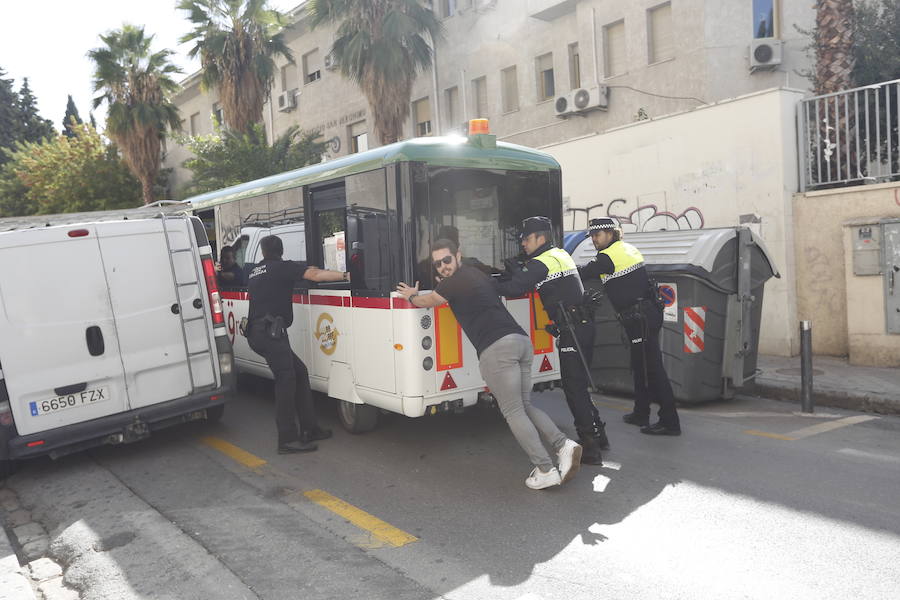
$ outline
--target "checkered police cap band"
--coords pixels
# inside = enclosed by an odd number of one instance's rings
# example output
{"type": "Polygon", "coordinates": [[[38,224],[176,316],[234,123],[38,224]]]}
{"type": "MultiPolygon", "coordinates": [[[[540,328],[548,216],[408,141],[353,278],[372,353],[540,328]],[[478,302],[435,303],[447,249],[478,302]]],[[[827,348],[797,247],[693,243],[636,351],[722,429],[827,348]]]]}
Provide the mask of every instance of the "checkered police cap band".
{"type": "Polygon", "coordinates": [[[589,226],[589,231],[594,231],[607,230],[618,229],[619,227],[617,223],[611,219],[605,218],[599,219],[591,219],[589,226]]]}

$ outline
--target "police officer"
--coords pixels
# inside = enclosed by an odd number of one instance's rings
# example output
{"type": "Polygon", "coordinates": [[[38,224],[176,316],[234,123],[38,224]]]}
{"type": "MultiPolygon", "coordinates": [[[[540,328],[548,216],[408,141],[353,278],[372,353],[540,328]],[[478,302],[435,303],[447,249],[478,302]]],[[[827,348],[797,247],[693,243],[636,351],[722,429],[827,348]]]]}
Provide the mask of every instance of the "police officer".
{"type": "Polygon", "coordinates": [[[331,437],[332,432],[317,425],[307,368],[291,349],[286,330],[293,320],[292,295],[295,282],[301,280],[320,282],[349,280],[349,274],[310,267],[305,262],[282,260],[283,250],[282,240],[276,236],[267,236],[260,241],[263,259],[249,274],[248,288],[250,297],[247,336],[250,349],[264,357],[274,376],[278,454],[315,451],[318,447],[312,442],[331,437]]]}
{"type": "Polygon", "coordinates": [[[538,291],[544,307],[556,326],[554,332],[559,334],[558,343],[562,384],[567,403],[573,416],[583,450],[581,462],[588,464],[602,464],[601,451],[609,448],[605,425],[592,401],[589,389],[589,378],[575,344],[575,337],[584,355],[585,362],[590,366],[594,342],[594,327],[590,308],[583,304],[584,290],[572,257],[565,251],[552,245],[551,221],[547,217],[538,216],[525,219],[522,223],[521,244],[526,257],[521,268],[509,263],[511,279],[497,282],[499,294],[506,296],[519,296],[534,290],[538,291]],[[568,331],[567,322],[573,326],[574,331],[568,331]],[[568,312],[567,320],[560,310],[568,312]]]}
{"type": "Polygon", "coordinates": [[[663,365],[659,341],[663,311],[658,299],[656,287],[649,279],[640,250],[622,240],[623,235],[616,222],[608,217],[590,220],[589,234],[598,253],[596,258],[579,270],[584,281],[600,279],[611,303],[630,340],[631,368],[633,373],[635,400],[633,412],[623,416],[625,423],[640,426],[643,434],[680,436],[681,430],[671,385],[663,365]],[[659,404],[658,421],[650,425],[650,406],[653,401],[659,404]]]}

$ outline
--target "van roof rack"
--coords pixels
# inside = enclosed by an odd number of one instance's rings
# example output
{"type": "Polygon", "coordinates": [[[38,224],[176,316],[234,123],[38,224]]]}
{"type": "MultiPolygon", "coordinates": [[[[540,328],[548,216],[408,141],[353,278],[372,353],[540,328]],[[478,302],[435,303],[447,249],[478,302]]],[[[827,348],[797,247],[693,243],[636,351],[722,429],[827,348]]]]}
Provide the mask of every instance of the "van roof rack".
{"type": "Polygon", "coordinates": [[[133,208],[75,213],[69,213],[49,215],[31,215],[19,217],[0,217],[0,232],[39,228],[60,225],[68,225],[97,222],[156,218],[163,214],[174,214],[191,211],[191,203],[171,201],[159,201],[151,204],[133,208]]]}

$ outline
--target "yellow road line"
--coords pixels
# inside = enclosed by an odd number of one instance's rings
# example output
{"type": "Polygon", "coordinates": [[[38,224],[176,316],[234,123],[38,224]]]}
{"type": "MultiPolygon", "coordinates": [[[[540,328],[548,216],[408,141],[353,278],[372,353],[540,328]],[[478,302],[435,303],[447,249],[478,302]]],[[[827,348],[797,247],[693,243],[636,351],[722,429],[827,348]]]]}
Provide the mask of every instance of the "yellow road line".
{"type": "Polygon", "coordinates": [[[210,436],[201,438],[201,442],[223,453],[239,463],[250,468],[259,468],[268,462],[222,439],[210,436]]]}
{"type": "Polygon", "coordinates": [[[756,436],[782,440],[789,441],[794,441],[795,438],[784,435],[777,434],[759,431],[757,430],[745,430],[743,433],[756,436]]]}
{"type": "Polygon", "coordinates": [[[309,500],[344,518],[356,526],[369,532],[376,538],[394,547],[400,547],[410,543],[418,541],[418,538],[391,525],[364,511],[322,490],[305,491],[304,494],[309,500]]]}
{"type": "Polygon", "coordinates": [[[787,435],[795,439],[800,439],[852,425],[876,419],[879,419],[876,416],[858,415],[837,420],[818,424],[799,429],[789,433],[787,435]]]}

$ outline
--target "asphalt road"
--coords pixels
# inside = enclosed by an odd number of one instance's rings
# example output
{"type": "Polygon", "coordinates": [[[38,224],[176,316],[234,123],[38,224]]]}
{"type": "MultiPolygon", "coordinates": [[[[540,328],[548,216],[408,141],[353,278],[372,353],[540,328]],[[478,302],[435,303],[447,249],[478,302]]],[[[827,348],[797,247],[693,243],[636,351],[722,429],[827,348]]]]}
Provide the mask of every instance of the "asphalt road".
{"type": "MultiPolygon", "coordinates": [[[[462,414],[415,419],[388,415],[375,432],[354,437],[339,428],[332,404],[320,403],[322,422],[336,431],[314,454],[281,456],[275,452],[272,393],[268,381],[248,380],[220,423],[182,426],[135,445],[103,448],[55,461],[34,461],[8,482],[55,536],[53,550],[71,565],[66,579],[82,587],[82,598],[341,598],[574,600],[604,598],[895,598],[900,575],[900,419],[831,410],[813,417],[792,414],[788,404],[746,398],[682,411],[683,437],[651,438],[620,422],[629,401],[596,396],[612,445],[603,467],[584,466],[572,483],[542,492],[524,487],[530,466],[497,412],[481,407],[462,414]],[[103,569],[87,561],[104,557],[103,569]]],[[[571,420],[560,392],[535,394],[536,403],[571,433],[571,420]]]]}

